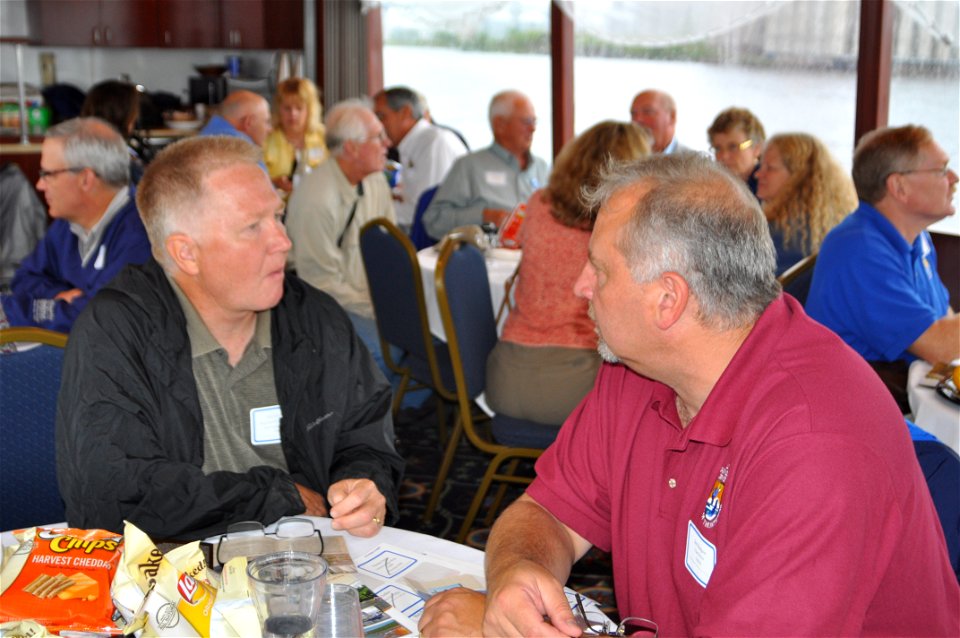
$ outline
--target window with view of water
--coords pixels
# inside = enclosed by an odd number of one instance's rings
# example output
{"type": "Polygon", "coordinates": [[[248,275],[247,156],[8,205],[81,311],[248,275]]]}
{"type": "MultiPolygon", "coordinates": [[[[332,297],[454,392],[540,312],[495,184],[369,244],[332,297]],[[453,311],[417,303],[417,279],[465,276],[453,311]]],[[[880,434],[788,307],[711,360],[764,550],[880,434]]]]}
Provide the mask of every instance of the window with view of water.
{"type": "MultiPolygon", "coordinates": [[[[845,168],[851,165],[854,136],[860,3],[824,0],[718,1],[678,1],[670,2],[591,0],[563,3],[574,20],[576,51],[574,67],[575,129],[577,133],[604,119],[628,120],[632,96],[648,87],[670,92],[677,104],[677,141],[703,152],[709,148],[706,130],[718,112],[733,105],[749,108],[761,119],[768,135],[784,132],[808,132],[821,139],[845,168]]],[[[535,103],[540,124],[534,142],[534,153],[549,159],[551,152],[550,110],[549,1],[525,0],[450,3],[383,0],[385,85],[406,84],[424,93],[437,120],[463,131],[474,149],[487,145],[491,139],[486,119],[487,101],[495,91],[513,86],[526,92],[535,103]]],[[[889,124],[919,123],[929,127],[957,167],[960,93],[958,86],[958,1],[895,1],[893,77],[890,92],[889,124]]],[[[939,223],[936,228],[960,234],[960,222],[956,216],[939,223]]]]}

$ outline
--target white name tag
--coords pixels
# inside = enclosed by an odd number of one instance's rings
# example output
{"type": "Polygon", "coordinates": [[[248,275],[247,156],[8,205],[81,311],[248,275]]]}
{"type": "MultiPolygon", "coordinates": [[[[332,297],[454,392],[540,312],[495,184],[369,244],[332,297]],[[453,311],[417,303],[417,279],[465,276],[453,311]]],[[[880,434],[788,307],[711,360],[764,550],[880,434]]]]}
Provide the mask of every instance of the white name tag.
{"type": "Polygon", "coordinates": [[[485,180],[488,185],[495,186],[505,186],[507,183],[507,176],[505,172],[497,171],[485,171],[485,180]]]}
{"type": "Polygon", "coordinates": [[[102,270],[105,265],[105,245],[101,244],[98,252],[97,257],[94,263],[94,268],[97,270],[102,270]]]}
{"type": "Polygon", "coordinates": [[[267,445],[280,443],[280,432],[281,410],[279,405],[250,409],[251,435],[251,444],[255,446],[267,445]]]}
{"type": "Polygon", "coordinates": [[[688,521],[688,530],[686,542],[685,567],[698,583],[705,588],[711,576],[717,560],[717,548],[702,535],[692,521],[688,521]]]}

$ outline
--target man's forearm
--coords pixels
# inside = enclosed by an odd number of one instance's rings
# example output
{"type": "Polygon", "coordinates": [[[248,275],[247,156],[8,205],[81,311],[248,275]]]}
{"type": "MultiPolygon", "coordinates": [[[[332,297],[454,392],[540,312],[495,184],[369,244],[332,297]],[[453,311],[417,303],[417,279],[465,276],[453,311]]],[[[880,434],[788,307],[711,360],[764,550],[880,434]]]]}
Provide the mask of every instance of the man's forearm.
{"type": "Polygon", "coordinates": [[[590,545],[576,535],[531,498],[523,495],[500,516],[493,528],[487,543],[485,564],[488,587],[505,570],[522,560],[529,560],[538,564],[555,576],[559,583],[565,583],[574,562],[587,551],[590,545]]]}
{"type": "Polygon", "coordinates": [[[960,317],[956,314],[952,313],[932,324],[912,345],[909,350],[919,357],[931,363],[943,362],[948,363],[960,356],[960,317]]]}

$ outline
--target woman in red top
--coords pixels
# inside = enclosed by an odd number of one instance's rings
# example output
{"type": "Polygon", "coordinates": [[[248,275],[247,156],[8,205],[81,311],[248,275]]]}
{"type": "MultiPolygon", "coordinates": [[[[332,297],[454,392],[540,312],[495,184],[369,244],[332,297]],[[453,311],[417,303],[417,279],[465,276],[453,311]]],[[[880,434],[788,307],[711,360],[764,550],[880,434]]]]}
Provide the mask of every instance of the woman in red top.
{"type": "Polygon", "coordinates": [[[486,396],[489,406],[498,413],[543,423],[560,425],[591,388],[600,363],[593,321],[588,317],[588,303],[573,294],[573,285],[587,260],[589,239],[598,210],[584,208],[581,198],[582,189],[595,187],[607,161],[630,161],[650,154],[648,135],[637,124],[606,121],[594,126],[567,144],[556,159],[547,187],[534,193],[527,203],[526,216],[521,232],[523,253],[514,294],[515,304],[507,317],[501,339],[488,358],[486,396]]]}

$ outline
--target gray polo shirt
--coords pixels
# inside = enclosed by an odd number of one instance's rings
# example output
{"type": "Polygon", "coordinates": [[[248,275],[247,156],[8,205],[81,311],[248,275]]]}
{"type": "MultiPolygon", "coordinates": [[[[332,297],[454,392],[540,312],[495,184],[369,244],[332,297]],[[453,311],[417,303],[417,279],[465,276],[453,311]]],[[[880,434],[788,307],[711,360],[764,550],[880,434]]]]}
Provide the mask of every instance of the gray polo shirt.
{"type": "Polygon", "coordinates": [[[208,474],[217,471],[245,472],[254,466],[265,465],[288,471],[279,436],[280,410],[276,393],[272,356],[270,310],[257,313],[255,332],[242,357],[235,367],[230,366],[227,353],[214,338],[189,300],[173,279],[168,277],[184,311],[188,335],[191,345],[192,366],[204,422],[204,458],[203,471],[208,474]]]}

